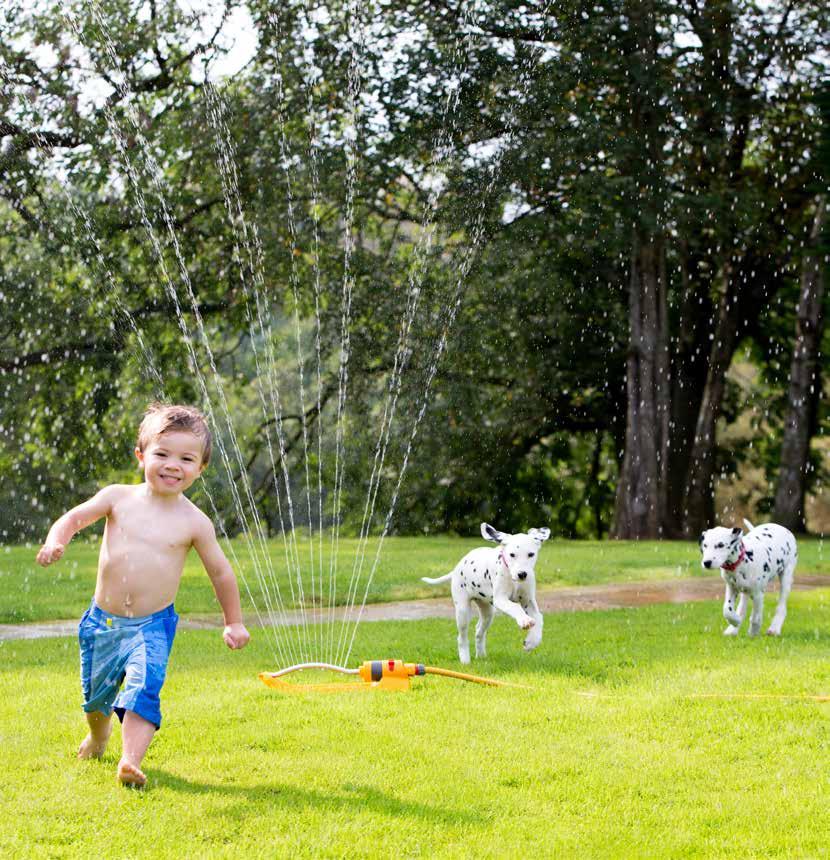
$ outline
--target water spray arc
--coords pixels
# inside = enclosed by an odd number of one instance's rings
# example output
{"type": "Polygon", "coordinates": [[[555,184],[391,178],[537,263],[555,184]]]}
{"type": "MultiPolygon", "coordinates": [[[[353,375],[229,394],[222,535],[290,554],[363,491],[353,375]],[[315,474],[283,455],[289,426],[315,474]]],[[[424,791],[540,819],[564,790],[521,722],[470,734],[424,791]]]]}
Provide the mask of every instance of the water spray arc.
{"type": "MultiPolygon", "coordinates": [[[[401,668],[421,665],[399,661],[373,661],[370,665],[387,666],[377,681],[337,665],[348,663],[417,437],[428,404],[433,383],[463,300],[466,281],[484,241],[486,204],[494,199],[504,148],[497,149],[463,250],[443,309],[434,316],[423,304],[422,289],[436,240],[436,216],[443,183],[433,182],[420,214],[412,264],[406,276],[405,301],[385,395],[354,560],[348,582],[342,624],[335,626],[344,469],[345,421],[348,387],[356,231],[355,210],[362,116],[362,58],[365,48],[365,11],[361,0],[349,0],[345,24],[350,43],[345,110],[346,197],[343,223],[340,346],[333,397],[337,407],[329,422],[335,437],[329,569],[326,576],[323,546],[324,512],[322,417],[324,403],[320,325],[321,285],[318,212],[319,188],[313,73],[309,68],[303,75],[310,118],[308,153],[312,178],[313,264],[315,321],[314,338],[317,424],[317,502],[309,457],[315,442],[306,425],[305,363],[298,310],[300,306],[298,208],[291,167],[297,156],[286,130],[286,93],[282,73],[284,33],[277,15],[268,14],[275,56],[279,154],[286,187],[290,261],[289,284],[293,298],[306,514],[310,543],[310,595],[305,589],[296,535],[302,526],[294,516],[270,312],[266,303],[262,248],[255,222],[247,220],[236,167],[237,152],[225,119],[224,99],[205,73],[204,104],[215,138],[215,150],[248,328],[283,543],[286,576],[279,577],[267,543],[266,526],[259,513],[214,349],[207,332],[176,228],[169,182],[142,129],[126,75],[120,68],[115,42],[96,0],[91,0],[90,18],[105,48],[97,64],[105,68],[125,112],[120,118],[109,104],[102,111],[117,150],[116,162],[127,177],[164,291],[175,311],[175,317],[209,422],[218,430],[216,446],[226,473],[264,611],[264,620],[209,491],[208,496],[234,562],[278,664],[295,663],[281,673],[261,673],[275,681],[284,674],[317,665],[299,661],[328,658],[327,668],[361,676],[364,684],[389,689],[392,681],[432,672],[496,686],[500,683],[429,667],[400,676],[401,668]],[[415,387],[412,418],[400,406],[403,377],[410,369],[414,334],[420,316],[438,325],[438,338],[425,352],[425,375],[415,387]],[[404,446],[396,475],[388,476],[394,424],[404,446]],[[378,512],[382,518],[377,549],[367,561],[367,542],[378,512]],[[390,481],[391,499],[386,512],[377,511],[381,481],[390,481]],[[289,617],[285,584],[300,622],[289,617]],[[274,426],[276,444],[272,446],[269,426],[274,426]],[[281,504],[279,477],[283,485],[285,508],[281,504]],[[325,634],[321,622],[328,616],[329,632],[325,634]],[[328,606],[323,592],[328,578],[328,606]]],[[[452,74],[442,106],[440,124],[425,173],[438,180],[453,158],[461,82],[465,75],[468,45],[475,37],[475,3],[469,3],[462,17],[464,27],[452,50],[452,74]]],[[[91,38],[70,8],[63,15],[81,45],[91,38]]],[[[141,329],[123,306],[150,369],[155,369],[141,329]]],[[[538,56],[532,52],[523,64],[520,82],[524,87],[538,56]]],[[[72,209],[92,241],[95,230],[83,210],[72,209]]],[[[508,136],[514,134],[515,114],[507,115],[508,136]]],[[[111,275],[107,277],[113,296],[121,301],[111,275]]],[[[163,395],[163,382],[157,370],[153,375],[163,395]]]]}

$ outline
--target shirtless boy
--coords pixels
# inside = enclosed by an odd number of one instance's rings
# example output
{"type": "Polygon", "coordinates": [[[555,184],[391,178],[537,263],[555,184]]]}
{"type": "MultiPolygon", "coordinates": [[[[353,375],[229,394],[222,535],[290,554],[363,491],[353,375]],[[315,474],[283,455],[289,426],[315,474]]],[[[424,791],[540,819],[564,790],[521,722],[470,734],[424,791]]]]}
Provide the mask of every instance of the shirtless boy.
{"type": "Polygon", "coordinates": [[[137,485],[110,485],[60,517],[52,526],[37,556],[37,563],[46,566],[60,559],[73,535],[105,516],[106,523],[100,551],[94,600],[80,621],[81,678],[89,732],[77,752],[80,759],[99,758],[104,754],[111,731],[112,711],[122,720],[123,749],[117,776],[126,785],[143,786],[147,779],[140,766],[161,719],[159,700],[178,619],[173,606],[188,552],[193,546],[202,560],[224,614],[223,640],[230,649],[244,648],[250,637],[242,621],[238,586],[231,567],[217,541],[211,520],[183,495],[202,473],[211,455],[211,436],[203,415],[192,407],[154,404],[149,407],[140,426],[135,454],[144,473],[144,483],[137,485]]]}

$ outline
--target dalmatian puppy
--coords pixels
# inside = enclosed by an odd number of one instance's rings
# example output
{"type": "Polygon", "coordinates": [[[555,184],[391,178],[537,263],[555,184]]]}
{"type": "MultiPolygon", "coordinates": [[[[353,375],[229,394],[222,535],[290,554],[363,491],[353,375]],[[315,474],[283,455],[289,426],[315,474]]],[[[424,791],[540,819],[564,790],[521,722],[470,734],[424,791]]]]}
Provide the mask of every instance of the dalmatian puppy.
{"type": "Polygon", "coordinates": [[[760,631],[763,618],[764,591],[774,575],[780,579],[780,593],[774,616],[766,634],[776,636],[780,635],[787,611],[787,600],[792,587],[797,559],[797,547],[793,533],[780,525],[768,523],[755,527],[744,519],[748,532],[745,536],[740,528],[716,527],[703,532],[700,538],[702,565],[705,569],[720,568],[726,586],[723,614],[729,625],[723,633],[729,636],[737,635],[746,613],[747,600],[751,599],[753,604],[749,625],[749,636],[756,636],[760,631]]]}
{"type": "Polygon", "coordinates": [[[475,631],[476,657],[486,657],[486,636],[497,609],[513,618],[521,629],[528,631],[524,644],[525,651],[530,651],[538,647],[542,638],[543,617],[536,601],[535,565],[541,545],[551,536],[549,528],[531,529],[526,533],[512,534],[500,532],[487,523],[481,523],[481,534],[485,539],[500,544],[497,548],[482,547],[473,550],[463,557],[451,572],[439,578],[422,578],[424,582],[434,585],[451,580],[451,590],[456,612],[459,661],[464,664],[470,663],[468,629],[474,605],[479,615],[475,631]]]}

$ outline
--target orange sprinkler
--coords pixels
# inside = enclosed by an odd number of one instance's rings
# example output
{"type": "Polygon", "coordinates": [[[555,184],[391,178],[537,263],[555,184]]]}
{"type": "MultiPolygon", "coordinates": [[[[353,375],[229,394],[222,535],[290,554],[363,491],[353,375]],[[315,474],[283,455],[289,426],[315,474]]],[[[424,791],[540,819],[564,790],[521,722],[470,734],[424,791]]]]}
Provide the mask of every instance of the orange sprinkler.
{"type": "Polygon", "coordinates": [[[378,690],[405,691],[410,689],[410,677],[419,675],[434,674],[492,686],[523,686],[506,682],[440,668],[390,659],[365,662],[356,670],[325,663],[312,663],[298,664],[276,672],[260,672],[259,677],[267,686],[287,693],[306,692],[348,692],[378,690]],[[352,683],[297,684],[285,681],[283,677],[293,672],[311,669],[322,669],[361,677],[361,682],[352,683]]]}

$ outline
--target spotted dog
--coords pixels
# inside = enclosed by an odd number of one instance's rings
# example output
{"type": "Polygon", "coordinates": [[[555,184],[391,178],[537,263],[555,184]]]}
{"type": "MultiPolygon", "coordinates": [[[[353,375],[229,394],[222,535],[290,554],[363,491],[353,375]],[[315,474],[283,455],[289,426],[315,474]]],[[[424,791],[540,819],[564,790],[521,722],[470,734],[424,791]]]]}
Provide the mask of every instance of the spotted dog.
{"type": "Polygon", "coordinates": [[[780,594],[772,621],[767,631],[767,635],[780,635],[787,611],[787,599],[792,587],[797,559],[797,547],[793,533],[780,525],[769,523],[755,527],[745,520],[748,532],[745,536],[740,528],[716,527],[703,532],[700,539],[702,566],[706,569],[720,568],[726,586],[723,614],[729,625],[723,633],[732,636],[737,635],[746,613],[747,598],[751,598],[753,603],[749,626],[749,636],[756,636],[760,631],[763,618],[764,591],[774,575],[779,578],[780,594]]]}
{"type": "Polygon", "coordinates": [[[535,565],[542,543],[549,538],[550,529],[530,529],[528,533],[510,534],[500,532],[487,523],[481,523],[481,534],[485,539],[500,544],[498,548],[481,547],[473,550],[463,557],[452,572],[438,578],[421,578],[432,586],[451,579],[451,590],[456,612],[459,660],[463,663],[470,663],[468,629],[474,605],[479,615],[475,631],[476,657],[486,657],[486,636],[496,610],[511,616],[522,629],[529,631],[524,642],[525,651],[531,651],[541,643],[543,618],[536,601],[535,565]]]}

